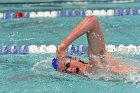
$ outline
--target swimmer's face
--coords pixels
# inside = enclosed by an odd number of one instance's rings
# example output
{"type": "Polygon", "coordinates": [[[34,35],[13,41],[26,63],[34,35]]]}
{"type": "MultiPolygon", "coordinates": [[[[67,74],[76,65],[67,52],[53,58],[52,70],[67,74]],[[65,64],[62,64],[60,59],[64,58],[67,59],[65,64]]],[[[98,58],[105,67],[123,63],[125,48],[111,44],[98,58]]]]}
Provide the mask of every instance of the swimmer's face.
{"type": "Polygon", "coordinates": [[[76,59],[67,58],[66,61],[66,62],[59,63],[58,66],[58,70],[59,72],[63,72],[73,74],[78,74],[83,75],[85,71],[88,64],[83,63],[80,61],[76,59]]]}

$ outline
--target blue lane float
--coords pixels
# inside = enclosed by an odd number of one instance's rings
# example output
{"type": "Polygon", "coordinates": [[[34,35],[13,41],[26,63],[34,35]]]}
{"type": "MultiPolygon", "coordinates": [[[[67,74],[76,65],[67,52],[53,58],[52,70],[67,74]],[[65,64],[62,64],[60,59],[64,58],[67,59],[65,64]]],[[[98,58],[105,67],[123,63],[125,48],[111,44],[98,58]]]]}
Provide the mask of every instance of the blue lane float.
{"type": "Polygon", "coordinates": [[[11,45],[13,46],[8,46],[4,45],[6,46],[1,46],[0,49],[0,54],[28,54],[29,53],[28,48],[28,46],[24,45],[19,46],[11,45]]]}
{"type": "Polygon", "coordinates": [[[19,50],[18,53],[21,54],[25,54],[29,53],[28,48],[29,47],[25,45],[21,45],[23,46],[20,46],[18,50],[19,50]]]}
{"type": "Polygon", "coordinates": [[[29,12],[25,12],[24,14],[24,18],[29,18],[30,16],[29,12]]]}
{"type": "Polygon", "coordinates": [[[7,12],[5,13],[4,14],[4,19],[11,19],[15,18],[15,13],[11,12],[7,12]]]}
{"type": "Polygon", "coordinates": [[[17,46],[14,45],[10,47],[10,53],[14,54],[18,53],[18,51],[17,46]]]}
{"type": "Polygon", "coordinates": [[[87,51],[87,46],[81,45],[77,46],[75,45],[71,45],[67,48],[67,52],[70,54],[85,54],[87,51]]]}
{"type": "Polygon", "coordinates": [[[82,16],[80,17],[85,16],[85,12],[81,10],[80,11],[76,10],[78,11],[72,11],[72,15],[73,17],[78,16],[82,16]]]}
{"type": "Polygon", "coordinates": [[[122,16],[123,14],[123,10],[121,9],[115,9],[114,14],[116,16],[122,16]]]}
{"type": "Polygon", "coordinates": [[[67,52],[71,54],[74,54],[75,50],[75,49],[74,45],[69,45],[67,49],[67,52]]]}
{"type": "Polygon", "coordinates": [[[140,9],[138,9],[138,15],[140,15],[140,9]]]}
{"type": "Polygon", "coordinates": [[[8,46],[1,46],[0,49],[0,54],[8,54],[9,53],[8,48],[8,46]]]}
{"type": "Polygon", "coordinates": [[[140,9],[115,9],[114,11],[114,15],[117,16],[130,15],[140,15],[140,9]]]}
{"type": "Polygon", "coordinates": [[[87,46],[81,45],[79,45],[79,53],[81,54],[85,54],[87,51],[87,46]]]}
{"type": "Polygon", "coordinates": [[[74,54],[78,54],[79,52],[79,46],[78,45],[74,45],[74,54]]]}
{"type": "Polygon", "coordinates": [[[138,9],[131,9],[130,11],[132,15],[138,15],[138,9]]]}
{"type": "Polygon", "coordinates": [[[124,15],[130,15],[130,9],[124,9],[123,14],[124,15]]]}
{"type": "Polygon", "coordinates": [[[58,11],[57,14],[58,17],[71,17],[82,16],[80,17],[85,16],[85,11],[79,10],[73,11],[75,10],[61,10],[63,11],[58,11]]]}

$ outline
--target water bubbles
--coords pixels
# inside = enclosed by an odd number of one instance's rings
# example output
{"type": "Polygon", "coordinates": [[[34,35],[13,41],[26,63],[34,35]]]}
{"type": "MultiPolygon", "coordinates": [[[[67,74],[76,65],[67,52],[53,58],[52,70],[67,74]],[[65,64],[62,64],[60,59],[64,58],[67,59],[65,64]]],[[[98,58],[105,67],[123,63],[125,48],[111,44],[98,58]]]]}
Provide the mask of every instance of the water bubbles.
{"type": "Polygon", "coordinates": [[[131,73],[127,76],[125,81],[123,82],[128,83],[132,83],[133,85],[140,86],[140,73],[138,72],[134,72],[132,73],[131,73]]]}

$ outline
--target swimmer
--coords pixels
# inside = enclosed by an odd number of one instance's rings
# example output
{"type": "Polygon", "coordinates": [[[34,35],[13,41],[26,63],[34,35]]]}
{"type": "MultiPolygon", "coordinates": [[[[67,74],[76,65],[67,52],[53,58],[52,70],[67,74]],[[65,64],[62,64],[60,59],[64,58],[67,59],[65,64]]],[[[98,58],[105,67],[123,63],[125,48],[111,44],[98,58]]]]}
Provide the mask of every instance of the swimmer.
{"type": "Polygon", "coordinates": [[[69,34],[58,46],[56,52],[56,59],[53,59],[52,64],[55,69],[60,72],[63,72],[72,74],[85,75],[86,72],[95,73],[96,73],[97,70],[105,71],[111,73],[127,73],[132,71],[132,69],[125,66],[121,64],[120,64],[119,60],[115,58],[106,50],[105,45],[103,34],[98,21],[94,16],[87,16],[72,30],[69,34]],[[88,58],[89,62],[87,63],[82,61],[78,58],[69,56],[67,56],[67,52],[66,51],[68,46],[75,40],[79,37],[83,35],[84,34],[88,35],[87,36],[88,44],[88,52],[87,50],[88,58]]]}

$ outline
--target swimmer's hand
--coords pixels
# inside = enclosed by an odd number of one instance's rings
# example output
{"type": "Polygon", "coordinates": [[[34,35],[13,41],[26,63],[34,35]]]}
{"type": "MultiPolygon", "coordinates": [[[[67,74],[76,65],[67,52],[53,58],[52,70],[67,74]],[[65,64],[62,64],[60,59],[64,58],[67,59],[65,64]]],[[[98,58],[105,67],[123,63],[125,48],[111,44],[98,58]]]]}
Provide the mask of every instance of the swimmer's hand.
{"type": "Polygon", "coordinates": [[[57,47],[56,54],[58,61],[64,61],[66,57],[67,52],[66,54],[66,48],[64,46],[60,45],[57,47]]]}

